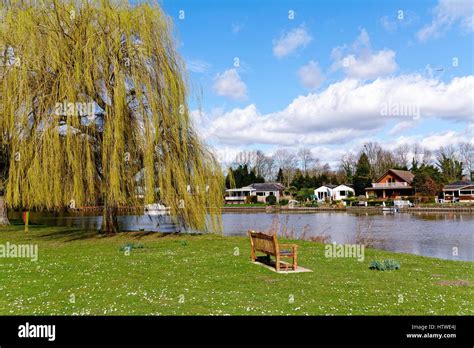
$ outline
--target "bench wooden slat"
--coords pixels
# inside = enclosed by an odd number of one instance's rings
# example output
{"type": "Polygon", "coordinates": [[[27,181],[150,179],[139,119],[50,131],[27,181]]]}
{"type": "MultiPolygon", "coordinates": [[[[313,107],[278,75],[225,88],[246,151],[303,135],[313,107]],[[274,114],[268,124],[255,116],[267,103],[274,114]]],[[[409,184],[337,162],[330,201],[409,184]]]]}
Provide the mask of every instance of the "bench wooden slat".
{"type": "MultiPolygon", "coordinates": [[[[270,256],[270,255],[275,256],[276,260],[275,266],[277,271],[280,271],[280,257],[293,258],[292,267],[295,271],[297,268],[297,245],[293,244],[281,244],[286,250],[280,251],[280,245],[278,242],[276,235],[270,235],[263,233],[249,230],[248,233],[250,239],[251,247],[251,258],[255,263],[256,257],[256,251],[262,252],[270,256]]],[[[288,267],[286,264],[285,266],[286,270],[288,267]]]]}

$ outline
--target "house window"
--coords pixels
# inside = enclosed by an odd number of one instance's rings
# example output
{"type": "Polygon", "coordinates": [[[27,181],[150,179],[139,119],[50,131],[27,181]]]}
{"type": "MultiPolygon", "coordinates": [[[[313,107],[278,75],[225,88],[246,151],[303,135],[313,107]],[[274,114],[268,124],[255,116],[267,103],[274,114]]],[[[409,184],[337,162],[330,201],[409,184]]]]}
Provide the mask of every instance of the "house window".
{"type": "Polygon", "coordinates": [[[460,191],[460,194],[463,195],[471,195],[472,193],[472,192],[467,190],[464,190],[460,191]]]}
{"type": "Polygon", "coordinates": [[[346,196],[346,191],[340,191],[340,196],[346,196]]]}

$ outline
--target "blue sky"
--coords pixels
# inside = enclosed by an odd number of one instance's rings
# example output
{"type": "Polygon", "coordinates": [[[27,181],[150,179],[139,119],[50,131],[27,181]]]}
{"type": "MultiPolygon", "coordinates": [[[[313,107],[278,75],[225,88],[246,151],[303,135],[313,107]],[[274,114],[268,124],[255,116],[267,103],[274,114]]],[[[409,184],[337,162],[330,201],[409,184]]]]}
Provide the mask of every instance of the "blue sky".
{"type": "Polygon", "coordinates": [[[474,84],[473,67],[473,0],[409,1],[309,1],[271,1],[161,0],[160,5],[173,21],[179,52],[186,61],[191,95],[189,101],[198,128],[208,143],[213,146],[224,161],[228,161],[241,149],[262,149],[269,153],[279,148],[297,149],[301,147],[310,148],[321,160],[334,166],[345,151],[356,152],[364,141],[377,141],[389,149],[404,144],[418,143],[431,150],[461,141],[473,141],[473,96],[474,84]],[[383,107],[389,108],[388,114],[381,115],[383,107]],[[409,111],[407,115],[399,111],[404,108],[409,111]],[[294,18],[288,18],[293,10],[294,18]]]}

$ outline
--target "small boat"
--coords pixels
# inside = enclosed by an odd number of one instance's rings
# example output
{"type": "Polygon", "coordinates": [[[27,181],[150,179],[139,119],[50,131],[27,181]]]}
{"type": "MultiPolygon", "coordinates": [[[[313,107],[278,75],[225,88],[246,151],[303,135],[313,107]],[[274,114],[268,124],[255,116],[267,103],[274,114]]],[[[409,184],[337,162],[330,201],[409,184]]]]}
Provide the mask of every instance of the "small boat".
{"type": "Polygon", "coordinates": [[[395,213],[399,212],[399,208],[396,206],[386,206],[385,202],[383,202],[382,205],[382,211],[384,212],[395,213]]]}
{"type": "Polygon", "coordinates": [[[154,204],[149,204],[145,205],[144,210],[145,210],[145,214],[150,215],[165,215],[169,214],[170,208],[165,206],[165,205],[158,203],[152,203],[154,204]]]}

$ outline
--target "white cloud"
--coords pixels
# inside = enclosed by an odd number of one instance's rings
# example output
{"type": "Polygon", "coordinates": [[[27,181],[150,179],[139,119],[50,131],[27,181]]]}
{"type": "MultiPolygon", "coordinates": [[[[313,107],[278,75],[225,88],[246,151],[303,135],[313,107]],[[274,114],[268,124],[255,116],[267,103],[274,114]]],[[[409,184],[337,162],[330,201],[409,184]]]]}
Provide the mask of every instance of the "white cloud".
{"type": "Polygon", "coordinates": [[[391,50],[383,50],[376,53],[358,57],[350,55],[344,58],[342,68],[348,77],[364,79],[371,79],[387,75],[393,72],[397,69],[397,65],[395,61],[395,52],[391,50]]]}
{"type": "Polygon", "coordinates": [[[298,71],[298,75],[301,82],[304,86],[310,89],[315,89],[320,86],[325,79],[321,71],[317,62],[311,60],[305,65],[301,67],[298,71]]]}
{"type": "Polygon", "coordinates": [[[433,18],[431,23],[425,26],[417,32],[417,37],[419,41],[425,41],[431,38],[436,38],[440,36],[453,25],[458,24],[463,32],[469,33],[474,31],[474,4],[472,0],[439,0],[438,4],[433,10],[433,18]]]}
{"type": "Polygon", "coordinates": [[[427,134],[421,135],[405,136],[401,136],[394,140],[386,144],[388,149],[393,149],[399,145],[406,144],[411,145],[417,143],[422,147],[430,151],[434,151],[438,150],[442,146],[455,146],[462,142],[470,140],[473,145],[474,143],[474,139],[468,137],[468,130],[461,131],[445,130],[447,131],[434,132],[427,134]]]}
{"type": "Polygon", "coordinates": [[[198,59],[194,60],[187,60],[186,63],[187,70],[188,70],[195,73],[203,73],[208,71],[211,66],[208,62],[198,59]]]}
{"type": "Polygon", "coordinates": [[[335,62],[332,67],[332,70],[342,69],[347,76],[351,78],[362,79],[372,79],[390,74],[398,68],[395,58],[395,52],[388,49],[384,49],[377,52],[372,52],[369,35],[365,29],[361,29],[360,33],[352,45],[350,51],[346,45],[334,48],[331,55],[335,62]]]}
{"type": "Polygon", "coordinates": [[[312,38],[303,27],[298,27],[288,32],[284,33],[277,39],[273,41],[273,53],[277,58],[281,58],[286,56],[292,53],[301,47],[304,47],[309,44],[312,40],[312,38]]]}
{"type": "Polygon", "coordinates": [[[243,100],[247,98],[247,87],[245,83],[241,79],[236,69],[229,69],[220,74],[215,77],[213,86],[214,90],[218,95],[227,97],[238,100],[243,100]]]}
{"type": "Polygon", "coordinates": [[[388,133],[391,135],[399,134],[406,131],[414,128],[418,123],[416,120],[411,120],[407,121],[402,121],[397,123],[388,133]]]}
{"type": "Polygon", "coordinates": [[[222,144],[233,145],[267,144],[285,146],[339,144],[352,141],[357,138],[366,138],[375,134],[390,122],[395,121],[401,125],[395,127],[393,134],[414,122],[426,118],[439,118],[457,121],[471,121],[474,110],[472,95],[474,88],[474,75],[455,78],[448,83],[433,79],[427,79],[419,75],[403,75],[396,77],[381,78],[371,82],[364,82],[354,79],[348,79],[332,84],[322,91],[295,98],[285,109],[270,114],[261,114],[255,105],[251,104],[244,108],[237,108],[227,112],[216,112],[197,128],[205,130],[205,135],[208,140],[214,140],[222,144]],[[403,110],[414,110],[410,108],[414,106],[417,112],[412,114],[404,114],[403,110]],[[384,107],[388,110],[387,115],[383,116],[384,107]]]}

